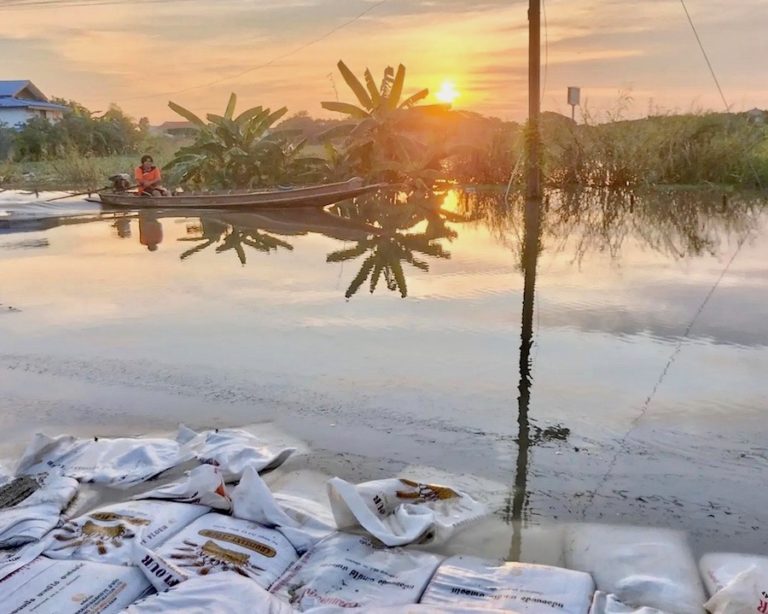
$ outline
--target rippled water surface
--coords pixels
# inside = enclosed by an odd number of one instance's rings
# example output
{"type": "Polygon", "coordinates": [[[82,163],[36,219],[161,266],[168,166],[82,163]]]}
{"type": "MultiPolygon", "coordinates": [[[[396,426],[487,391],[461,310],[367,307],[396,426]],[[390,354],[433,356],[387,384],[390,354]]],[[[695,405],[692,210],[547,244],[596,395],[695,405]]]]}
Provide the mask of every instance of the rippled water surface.
{"type": "Polygon", "coordinates": [[[108,435],[171,431],[181,422],[200,427],[268,422],[315,451],[305,465],[354,480],[402,474],[452,481],[492,503],[500,520],[530,523],[590,520],[671,526],[688,530],[697,546],[765,552],[768,460],[768,210],[757,199],[686,193],[638,196],[602,194],[552,195],[542,208],[540,227],[524,221],[524,203],[505,205],[497,192],[474,192],[392,203],[374,198],[314,212],[262,213],[181,211],[169,213],[105,212],[90,203],[30,204],[28,196],[0,193],[0,421],[3,457],[17,454],[34,431],[108,435]]]}

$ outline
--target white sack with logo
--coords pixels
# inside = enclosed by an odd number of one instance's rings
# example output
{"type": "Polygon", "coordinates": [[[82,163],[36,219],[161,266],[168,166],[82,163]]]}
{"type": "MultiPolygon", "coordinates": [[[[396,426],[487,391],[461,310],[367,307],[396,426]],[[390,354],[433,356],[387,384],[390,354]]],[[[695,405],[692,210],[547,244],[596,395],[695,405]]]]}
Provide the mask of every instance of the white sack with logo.
{"type": "Polygon", "coordinates": [[[239,429],[223,429],[197,433],[182,425],[176,440],[183,445],[183,450],[203,463],[219,467],[226,482],[239,480],[247,466],[251,466],[260,472],[278,467],[294,452],[296,448],[274,448],[247,431],[239,429]]]}
{"type": "Polygon", "coordinates": [[[132,543],[137,540],[149,548],[157,547],[200,516],[208,512],[209,508],[205,506],[163,501],[130,501],[102,507],[69,521],[46,538],[48,546],[44,554],[49,557],[60,559],[80,559],[120,565],[133,565],[132,543]]]}
{"type": "Polygon", "coordinates": [[[627,606],[617,599],[615,595],[608,594],[602,591],[596,591],[592,603],[589,614],[669,614],[655,608],[627,606]]]}
{"type": "Polygon", "coordinates": [[[150,584],[138,569],[130,567],[107,565],[83,561],[58,561],[40,557],[0,581],[1,606],[3,612],[9,614],[33,613],[80,614],[109,614],[121,611],[136,600],[154,591],[150,584]]]}
{"type": "Polygon", "coordinates": [[[38,432],[18,463],[17,474],[33,473],[58,469],[65,475],[83,482],[127,488],[145,481],[189,459],[183,456],[179,443],[170,439],[156,438],[77,439],[71,436],[62,436],[53,438],[38,432]]]}
{"type": "Polygon", "coordinates": [[[287,492],[272,492],[253,467],[249,467],[245,471],[239,484],[232,492],[233,512],[235,517],[253,521],[278,530],[289,540],[299,554],[302,554],[322,539],[336,531],[330,508],[315,501],[287,492]]]}
{"type": "Polygon", "coordinates": [[[172,613],[197,614],[242,614],[247,611],[256,614],[294,614],[295,610],[269,593],[252,581],[233,572],[225,572],[209,576],[201,576],[192,578],[164,592],[153,595],[136,603],[125,610],[122,614],[161,614],[172,613]]]}
{"type": "Polygon", "coordinates": [[[204,505],[217,510],[228,512],[232,510],[232,502],[222,475],[219,469],[211,465],[202,465],[192,470],[184,477],[179,480],[134,496],[133,500],[154,500],[154,499],[204,505]]]}
{"type": "Polygon", "coordinates": [[[390,606],[416,603],[441,559],[439,555],[400,548],[389,548],[367,537],[337,533],[323,540],[310,550],[273,585],[269,591],[301,611],[307,611],[322,606],[342,608],[352,608],[372,605],[381,606],[390,606]]]}
{"type": "Polygon", "coordinates": [[[76,480],[63,476],[56,471],[49,471],[31,475],[21,475],[17,477],[5,475],[0,468],[0,548],[12,548],[40,539],[59,523],[59,516],[77,493],[78,485],[76,480]]]}
{"type": "Polygon", "coordinates": [[[0,580],[4,578],[35,559],[41,554],[46,547],[46,542],[42,540],[26,544],[17,548],[6,549],[0,550],[0,580]]]}
{"type": "Polygon", "coordinates": [[[598,590],[610,593],[627,606],[636,607],[648,607],[680,614],[702,614],[705,597],[696,565],[684,533],[672,530],[641,527],[592,524],[576,524],[568,526],[565,539],[565,558],[567,567],[592,574],[598,590]]]}
{"type": "Polygon", "coordinates": [[[712,597],[705,605],[706,609],[713,614],[735,614],[743,612],[768,612],[768,557],[733,553],[712,553],[703,556],[700,562],[700,569],[706,585],[712,597]]]}
{"type": "Polygon", "coordinates": [[[159,548],[153,550],[143,545],[135,545],[134,560],[158,590],[162,591],[196,576],[207,576],[221,572],[232,571],[249,579],[265,589],[269,587],[299,558],[291,544],[281,533],[255,523],[213,512],[199,518],[159,548]]]}
{"type": "Polygon", "coordinates": [[[459,556],[450,557],[440,566],[427,587],[419,603],[432,605],[449,606],[461,604],[483,605],[487,607],[520,612],[561,612],[567,614],[584,614],[588,611],[594,590],[594,584],[590,575],[586,573],[548,566],[512,562],[506,563],[488,561],[472,556],[459,556]]]}
{"type": "Polygon", "coordinates": [[[388,546],[403,545],[414,543],[430,544],[443,542],[457,531],[488,514],[488,508],[466,494],[444,486],[418,483],[407,479],[385,479],[354,485],[339,478],[333,478],[327,483],[332,512],[340,530],[361,527],[388,546]]]}
{"type": "MultiPolygon", "coordinates": [[[[461,604],[450,606],[437,606],[421,604],[414,604],[389,607],[355,608],[343,610],[343,614],[463,614],[521,614],[518,612],[507,609],[498,609],[482,606],[461,604]]],[[[339,614],[339,609],[332,607],[311,609],[311,614],[339,614]]]]}

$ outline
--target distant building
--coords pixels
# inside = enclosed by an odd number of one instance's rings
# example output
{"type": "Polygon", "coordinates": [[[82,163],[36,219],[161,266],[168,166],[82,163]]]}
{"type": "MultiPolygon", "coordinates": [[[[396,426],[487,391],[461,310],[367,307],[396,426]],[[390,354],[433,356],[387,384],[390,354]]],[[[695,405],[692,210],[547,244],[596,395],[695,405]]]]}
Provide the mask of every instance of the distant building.
{"type": "Polygon", "coordinates": [[[160,125],[152,128],[152,131],[159,134],[163,134],[175,137],[184,137],[195,136],[198,130],[196,126],[190,122],[186,121],[167,121],[160,125]]]}
{"type": "Polygon", "coordinates": [[[54,122],[62,118],[68,107],[49,102],[48,98],[30,81],[20,80],[16,81],[0,81],[0,124],[5,124],[12,127],[18,127],[35,117],[42,117],[54,122]]]}
{"type": "Polygon", "coordinates": [[[768,119],[768,112],[757,108],[754,108],[749,110],[745,113],[749,121],[753,123],[760,124],[764,124],[768,119]]]}

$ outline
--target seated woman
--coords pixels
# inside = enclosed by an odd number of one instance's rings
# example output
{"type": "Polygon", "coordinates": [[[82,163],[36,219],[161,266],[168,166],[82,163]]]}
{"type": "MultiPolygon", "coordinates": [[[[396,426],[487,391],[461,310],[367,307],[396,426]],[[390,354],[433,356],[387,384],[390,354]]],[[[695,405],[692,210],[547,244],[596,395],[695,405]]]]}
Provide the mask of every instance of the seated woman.
{"type": "Polygon", "coordinates": [[[161,179],[160,170],[154,164],[151,155],[144,155],[141,159],[141,165],[135,169],[135,177],[139,195],[144,196],[169,196],[169,191],[160,184],[161,179]]]}

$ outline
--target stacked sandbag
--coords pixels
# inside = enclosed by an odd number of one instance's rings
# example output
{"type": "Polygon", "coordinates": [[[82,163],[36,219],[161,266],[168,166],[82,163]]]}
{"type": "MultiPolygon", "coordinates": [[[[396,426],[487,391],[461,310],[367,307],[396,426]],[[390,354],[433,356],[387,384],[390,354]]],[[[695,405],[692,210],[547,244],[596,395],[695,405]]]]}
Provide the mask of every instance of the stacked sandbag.
{"type": "Polygon", "coordinates": [[[156,548],[210,509],[206,506],[162,501],[129,501],[103,507],[69,521],[55,531],[47,539],[46,556],[59,559],[77,559],[121,565],[130,565],[134,563],[133,546],[135,541],[149,548],[156,548]]]}
{"type": "Polygon", "coordinates": [[[419,483],[408,479],[389,479],[373,481],[355,485],[338,478],[333,478],[327,483],[332,512],[338,528],[343,530],[363,528],[373,536],[388,546],[405,545],[413,543],[432,544],[444,542],[457,531],[478,520],[488,513],[487,507],[466,494],[445,486],[419,483]]]}
{"type": "Polygon", "coordinates": [[[238,481],[247,467],[251,467],[260,472],[274,469],[284,463],[296,448],[275,448],[251,433],[241,429],[219,429],[198,433],[182,425],[177,436],[177,442],[182,445],[183,455],[194,457],[201,463],[214,465],[219,468],[226,482],[238,481]]]}
{"type": "Polygon", "coordinates": [[[684,534],[673,530],[641,527],[588,524],[574,524],[567,528],[565,542],[565,559],[567,568],[589,573],[593,576],[597,589],[612,595],[622,603],[633,608],[647,607],[677,614],[703,614],[704,593],[695,562],[684,534]]]}
{"type": "Polygon", "coordinates": [[[435,606],[478,606],[508,611],[541,613],[560,612],[567,614],[587,614],[595,586],[589,574],[555,567],[522,563],[488,561],[477,557],[460,555],[449,558],[441,564],[422,596],[420,603],[435,606]]]}
{"type": "Polygon", "coordinates": [[[592,603],[589,614],[673,614],[664,612],[655,608],[645,607],[635,607],[624,604],[613,595],[600,591],[596,591],[592,603]]]}
{"type": "Polygon", "coordinates": [[[232,508],[232,500],[220,470],[212,465],[202,465],[193,469],[183,477],[177,480],[134,496],[133,500],[161,500],[203,505],[224,512],[230,512],[232,508]]]}
{"type": "Polygon", "coordinates": [[[0,467],[0,548],[14,548],[40,539],[58,524],[60,514],[77,494],[78,482],[71,478],[64,476],[55,469],[44,471],[38,473],[20,474],[15,477],[5,474],[0,467]]]}
{"type": "Polygon", "coordinates": [[[158,590],[164,590],[198,576],[207,576],[218,573],[231,571],[249,579],[263,588],[268,588],[298,559],[298,555],[288,540],[279,532],[256,523],[213,512],[198,518],[156,549],[147,544],[135,544],[135,561],[158,590]]]}
{"type": "Polygon", "coordinates": [[[80,614],[108,614],[119,612],[135,601],[154,591],[151,585],[137,568],[80,561],[61,561],[40,557],[0,580],[0,611],[9,614],[33,613],[80,614]]]}
{"type": "Polygon", "coordinates": [[[192,578],[166,591],[143,599],[125,610],[123,614],[161,614],[172,613],[197,614],[242,614],[247,611],[256,614],[293,614],[295,610],[269,593],[254,582],[234,572],[229,571],[209,576],[201,576],[192,578]]]}
{"type": "Polygon", "coordinates": [[[302,554],[324,538],[335,532],[335,524],[330,510],[327,505],[294,493],[288,488],[272,492],[253,467],[249,467],[244,471],[242,479],[232,493],[233,513],[235,517],[253,521],[276,529],[287,538],[299,554],[302,554]]]}
{"type": "Polygon", "coordinates": [[[270,592],[300,611],[307,611],[324,606],[339,608],[360,608],[370,606],[396,606],[416,603],[441,560],[440,556],[424,552],[399,548],[389,548],[377,541],[367,537],[339,533],[326,538],[311,549],[272,586],[270,592]]]}
{"type": "Polygon", "coordinates": [[[38,432],[18,463],[17,474],[42,472],[58,470],[64,475],[84,482],[122,488],[127,488],[143,482],[187,460],[191,456],[174,440],[162,438],[106,438],[80,439],[70,436],[50,437],[38,432]]]}
{"type": "Polygon", "coordinates": [[[700,569],[711,598],[705,605],[706,609],[713,614],[739,614],[743,612],[768,613],[768,557],[762,556],[731,553],[710,553],[701,558],[700,569]]]}

